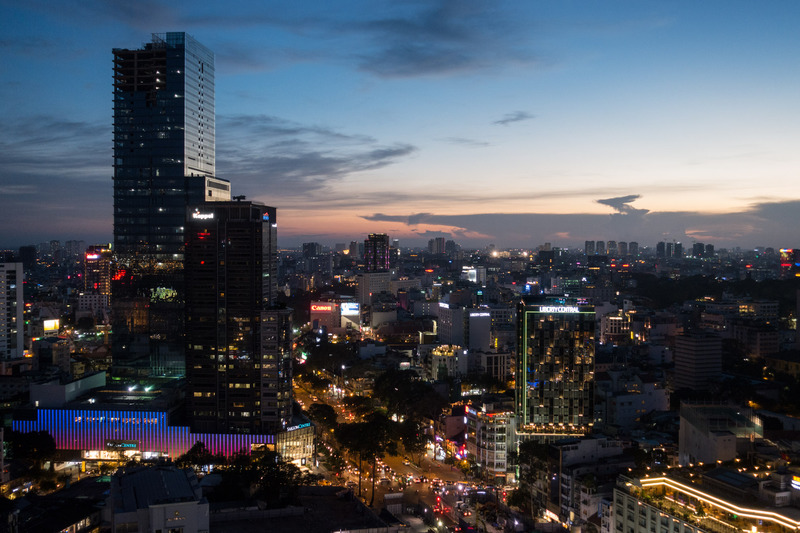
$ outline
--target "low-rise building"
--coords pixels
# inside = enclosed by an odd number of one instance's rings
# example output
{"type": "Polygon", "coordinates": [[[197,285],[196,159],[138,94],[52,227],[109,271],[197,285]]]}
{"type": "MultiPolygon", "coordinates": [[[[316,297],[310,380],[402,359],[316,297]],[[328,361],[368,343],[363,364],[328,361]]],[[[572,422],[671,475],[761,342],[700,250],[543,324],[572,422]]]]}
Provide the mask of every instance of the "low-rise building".
{"type": "Polygon", "coordinates": [[[105,519],[111,524],[111,532],[134,532],[138,531],[194,533],[207,533],[209,529],[209,503],[202,495],[202,490],[192,469],[181,469],[166,467],[142,467],[130,470],[117,472],[112,478],[105,519]]]}

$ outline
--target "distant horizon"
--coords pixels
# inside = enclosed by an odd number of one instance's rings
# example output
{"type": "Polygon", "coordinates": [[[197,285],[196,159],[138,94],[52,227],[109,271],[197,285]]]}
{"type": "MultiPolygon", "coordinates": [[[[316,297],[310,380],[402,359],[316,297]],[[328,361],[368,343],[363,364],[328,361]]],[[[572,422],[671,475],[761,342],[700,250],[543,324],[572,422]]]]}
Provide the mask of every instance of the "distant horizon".
{"type": "MultiPolygon", "coordinates": [[[[476,243],[472,241],[463,241],[444,235],[440,235],[448,240],[452,240],[464,250],[483,250],[493,246],[496,250],[505,251],[511,250],[534,251],[548,244],[553,248],[583,251],[587,240],[608,242],[610,241],[631,243],[636,242],[640,250],[654,250],[659,242],[683,244],[684,255],[691,251],[691,245],[698,242],[708,245],[714,245],[715,250],[738,250],[742,251],[771,248],[776,251],[786,248],[800,248],[800,246],[792,246],[763,244],[750,246],[742,246],[738,245],[726,246],[710,240],[703,241],[699,240],[685,241],[663,239],[659,241],[645,242],[636,239],[624,240],[598,238],[594,239],[587,239],[571,243],[546,241],[533,245],[526,246],[512,245],[503,245],[493,242],[476,243]]],[[[304,243],[317,243],[333,252],[337,244],[343,244],[347,247],[353,242],[363,243],[367,236],[366,234],[356,239],[349,238],[345,240],[324,240],[311,238],[294,240],[289,242],[281,242],[281,236],[279,231],[278,238],[278,248],[296,250],[300,251],[304,243]]],[[[19,248],[26,246],[38,246],[57,239],[62,246],[68,241],[83,241],[87,246],[113,244],[113,239],[95,239],[75,237],[59,237],[50,237],[18,245],[0,244],[0,250],[18,252],[19,248]]],[[[434,236],[425,238],[424,242],[419,238],[413,243],[409,243],[400,238],[400,249],[426,250],[430,239],[437,238],[434,236]]],[[[389,234],[392,241],[396,238],[389,234]]]]}

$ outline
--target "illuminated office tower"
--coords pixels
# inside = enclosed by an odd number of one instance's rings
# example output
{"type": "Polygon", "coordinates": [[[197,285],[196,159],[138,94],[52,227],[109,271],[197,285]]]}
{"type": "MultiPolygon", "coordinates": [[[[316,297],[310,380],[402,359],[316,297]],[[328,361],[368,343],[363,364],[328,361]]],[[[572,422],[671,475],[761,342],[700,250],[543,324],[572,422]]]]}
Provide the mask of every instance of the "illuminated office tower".
{"type": "Polygon", "coordinates": [[[184,370],[183,337],[183,261],[185,213],[188,206],[210,201],[230,200],[230,183],[214,177],[215,161],[214,61],[213,53],[184,32],[154,35],[141,49],[113,49],[114,169],[114,215],[113,334],[113,374],[134,376],[182,374],[184,370]]]}
{"type": "Polygon", "coordinates": [[[390,268],[390,254],[389,237],[385,234],[370,234],[364,243],[364,259],[366,272],[377,272],[388,271],[390,268]]]}
{"type": "Polygon", "coordinates": [[[186,342],[188,414],[193,431],[217,433],[277,433],[286,428],[291,419],[292,393],[290,310],[275,307],[276,223],[276,209],[259,203],[241,201],[208,203],[188,210],[185,259],[186,294],[186,342]]]}
{"type": "Polygon", "coordinates": [[[107,296],[111,296],[111,274],[112,250],[110,245],[93,245],[86,248],[84,259],[84,291],[87,293],[97,294],[107,296]]]}
{"type": "Polygon", "coordinates": [[[23,357],[24,353],[24,331],[23,312],[24,308],[23,293],[23,263],[8,262],[0,264],[0,359],[13,359],[23,357]]]}
{"type": "Polygon", "coordinates": [[[593,422],[593,384],[595,341],[595,314],[594,307],[576,299],[564,298],[538,298],[519,302],[517,315],[518,337],[518,349],[516,383],[516,408],[518,433],[522,439],[530,438],[547,441],[571,435],[581,435],[589,432],[593,422]]]}

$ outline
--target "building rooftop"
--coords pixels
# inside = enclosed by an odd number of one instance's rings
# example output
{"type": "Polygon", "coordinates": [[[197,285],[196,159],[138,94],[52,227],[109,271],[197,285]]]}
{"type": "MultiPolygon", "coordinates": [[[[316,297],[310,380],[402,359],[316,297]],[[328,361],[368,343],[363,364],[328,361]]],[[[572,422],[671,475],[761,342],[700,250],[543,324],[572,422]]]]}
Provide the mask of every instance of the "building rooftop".
{"type": "Polygon", "coordinates": [[[120,471],[112,477],[111,488],[115,508],[114,512],[131,512],[137,509],[143,509],[155,504],[183,502],[199,502],[201,498],[201,492],[197,478],[191,469],[180,470],[174,467],[140,467],[135,469],[126,471],[120,471]]]}

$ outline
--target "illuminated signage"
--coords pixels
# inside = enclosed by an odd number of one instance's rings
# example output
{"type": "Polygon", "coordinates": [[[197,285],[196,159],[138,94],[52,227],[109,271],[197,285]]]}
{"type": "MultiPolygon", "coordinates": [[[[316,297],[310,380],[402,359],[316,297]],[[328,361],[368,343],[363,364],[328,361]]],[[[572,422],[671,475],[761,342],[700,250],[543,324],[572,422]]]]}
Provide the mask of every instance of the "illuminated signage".
{"type": "Polygon", "coordinates": [[[359,315],[359,304],[354,302],[342,302],[341,305],[341,314],[344,316],[359,315]]]}
{"type": "Polygon", "coordinates": [[[800,490],[800,476],[793,476],[792,479],[791,483],[791,487],[796,490],[800,490]]]}
{"type": "Polygon", "coordinates": [[[470,313],[470,317],[488,317],[492,315],[488,312],[478,312],[476,313],[470,313]]]}
{"type": "Polygon", "coordinates": [[[43,321],[43,330],[46,332],[55,331],[59,331],[59,319],[51,319],[43,321]]]}
{"type": "Polygon", "coordinates": [[[579,313],[580,311],[577,306],[539,306],[539,312],[546,313],[579,313]]]}
{"type": "Polygon", "coordinates": [[[449,304],[444,302],[439,302],[439,307],[442,308],[449,309],[449,304]]]}
{"type": "Polygon", "coordinates": [[[310,427],[312,423],[305,423],[297,425],[286,428],[287,432],[308,427],[310,427]]]}
{"type": "Polygon", "coordinates": [[[262,220],[264,221],[268,221],[270,220],[270,216],[268,212],[264,212],[262,216],[262,220]]]}
{"type": "Polygon", "coordinates": [[[331,312],[333,309],[333,305],[331,304],[312,303],[311,306],[311,311],[314,312],[331,312]]]}
{"type": "Polygon", "coordinates": [[[122,440],[112,440],[110,439],[105,441],[105,450],[134,450],[138,449],[138,441],[122,440]]]}
{"type": "Polygon", "coordinates": [[[97,260],[100,256],[97,254],[87,254],[86,257],[87,260],[97,260]]]}
{"type": "Polygon", "coordinates": [[[214,217],[214,213],[207,213],[194,212],[192,213],[192,217],[193,219],[202,220],[213,219],[214,217]]]}

